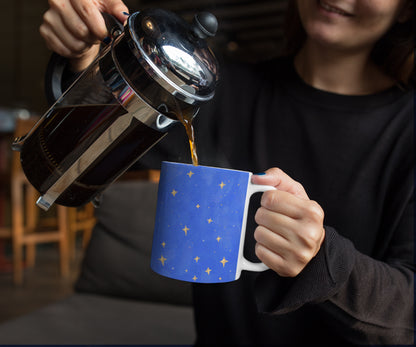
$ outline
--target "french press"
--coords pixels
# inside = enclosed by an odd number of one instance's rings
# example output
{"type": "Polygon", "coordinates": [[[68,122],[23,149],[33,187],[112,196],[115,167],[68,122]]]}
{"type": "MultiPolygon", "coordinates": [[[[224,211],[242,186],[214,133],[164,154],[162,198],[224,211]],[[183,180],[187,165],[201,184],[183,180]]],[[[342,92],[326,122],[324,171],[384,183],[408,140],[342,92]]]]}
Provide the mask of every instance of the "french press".
{"type": "Polygon", "coordinates": [[[193,23],[189,24],[172,12],[160,9],[148,9],[130,15],[125,26],[114,24],[115,19],[105,15],[107,27],[112,37],[111,42],[103,47],[95,60],[75,81],[43,116],[28,134],[14,140],[12,148],[19,151],[23,170],[29,181],[41,194],[36,204],[46,211],[54,203],[69,206],[80,206],[94,199],[164,136],[171,125],[178,122],[178,115],[192,117],[197,113],[201,104],[213,98],[218,76],[218,64],[205,39],[209,36],[214,36],[217,28],[217,21],[213,15],[205,12],[196,15],[193,23]]]}

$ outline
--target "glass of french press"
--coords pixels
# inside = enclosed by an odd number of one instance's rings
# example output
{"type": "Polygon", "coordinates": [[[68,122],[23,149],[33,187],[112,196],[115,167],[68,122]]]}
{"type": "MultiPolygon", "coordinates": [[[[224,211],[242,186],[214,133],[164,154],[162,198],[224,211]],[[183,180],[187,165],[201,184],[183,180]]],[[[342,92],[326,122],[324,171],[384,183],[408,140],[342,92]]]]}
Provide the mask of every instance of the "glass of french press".
{"type": "Polygon", "coordinates": [[[198,112],[200,105],[213,98],[218,76],[218,64],[206,41],[207,37],[214,36],[217,29],[217,22],[214,16],[206,12],[198,13],[191,25],[172,12],[160,9],[148,9],[130,15],[125,28],[110,16],[104,15],[112,40],[103,46],[95,60],[75,81],[65,92],[60,91],[62,71],[53,71],[51,83],[55,93],[60,96],[28,134],[14,140],[12,148],[19,151],[23,170],[29,181],[41,194],[36,204],[46,211],[54,203],[66,206],[80,206],[94,200],[104,189],[114,181],[165,135],[171,125],[178,122],[178,115],[190,119],[198,112]]]}

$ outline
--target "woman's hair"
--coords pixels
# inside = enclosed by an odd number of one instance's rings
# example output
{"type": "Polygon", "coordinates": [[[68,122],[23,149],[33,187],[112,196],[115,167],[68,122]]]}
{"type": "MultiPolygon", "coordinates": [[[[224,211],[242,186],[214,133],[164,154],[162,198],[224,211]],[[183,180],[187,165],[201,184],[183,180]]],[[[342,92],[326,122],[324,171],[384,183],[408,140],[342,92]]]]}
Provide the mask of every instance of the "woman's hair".
{"type": "MultiPolygon", "coordinates": [[[[392,26],[389,30],[375,45],[372,52],[372,60],[381,67],[385,73],[392,77],[398,82],[409,87],[415,85],[414,64],[414,27],[413,0],[408,0],[406,11],[410,11],[408,17],[405,21],[401,21],[392,26]]],[[[306,33],[301,22],[295,0],[289,0],[286,18],[285,29],[285,48],[284,53],[288,55],[295,55],[302,47],[306,39],[306,33]]]]}

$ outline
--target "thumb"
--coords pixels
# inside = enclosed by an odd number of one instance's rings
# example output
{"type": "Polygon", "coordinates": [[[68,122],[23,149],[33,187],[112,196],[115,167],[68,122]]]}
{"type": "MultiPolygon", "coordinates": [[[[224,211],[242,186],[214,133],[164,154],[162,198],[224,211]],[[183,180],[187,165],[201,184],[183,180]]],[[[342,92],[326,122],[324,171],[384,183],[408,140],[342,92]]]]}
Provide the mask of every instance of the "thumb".
{"type": "Polygon", "coordinates": [[[103,1],[102,6],[103,10],[107,13],[112,15],[118,20],[122,23],[124,24],[128,17],[129,13],[128,7],[124,4],[122,0],[106,0],[108,1],[103,1]]]}
{"type": "Polygon", "coordinates": [[[261,174],[256,174],[252,176],[252,183],[257,184],[274,186],[276,189],[290,193],[300,198],[310,200],[303,186],[298,182],[293,179],[282,170],[278,168],[272,168],[261,174]]]}

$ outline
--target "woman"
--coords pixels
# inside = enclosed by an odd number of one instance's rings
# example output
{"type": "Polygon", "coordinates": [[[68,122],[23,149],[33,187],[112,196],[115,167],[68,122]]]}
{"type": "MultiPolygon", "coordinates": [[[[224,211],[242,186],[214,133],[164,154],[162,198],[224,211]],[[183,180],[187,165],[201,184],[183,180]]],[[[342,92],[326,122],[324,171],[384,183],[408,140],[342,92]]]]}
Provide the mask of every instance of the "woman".
{"type": "MultiPolygon", "coordinates": [[[[291,55],[253,66],[234,66],[224,69],[221,86],[213,103],[202,109],[196,120],[199,156],[202,164],[225,166],[258,172],[271,168],[253,177],[253,183],[274,185],[278,190],[264,193],[255,215],[254,237],[248,238],[245,247],[246,257],[252,260],[257,257],[272,269],[261,274],[243,273],[239,281],[226,284],[194,286],[195,313],[199,344],[297,344],[349,343],[366,344],[410,344],[414,342],[413,307],[413,121],[413,95],[409,83],[412,70],[411,52],[412,4],[410,0],[299,0],[291,3],[291,55]]],[[[127,9],[121,1],[52,0],[40,30],[50,49],[69,59],[69,67],[74,72],[83,70],[97,53],[97,42],[107,35],[99,11],[106,11],[125,21],[127,9]]],[[[174,143],[175,136],[171,135],[152,155],[141,160],[142,165],[153,165],[162,159],[175,159],[175,154],[183,152],[174,143]]]]}

